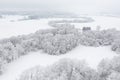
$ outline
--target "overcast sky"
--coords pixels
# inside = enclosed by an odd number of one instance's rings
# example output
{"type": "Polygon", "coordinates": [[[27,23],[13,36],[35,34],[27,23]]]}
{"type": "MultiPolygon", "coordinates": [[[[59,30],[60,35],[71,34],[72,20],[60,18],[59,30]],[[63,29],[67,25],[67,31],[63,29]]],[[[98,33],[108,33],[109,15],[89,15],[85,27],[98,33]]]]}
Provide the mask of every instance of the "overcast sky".
{"type": "Polygon", "coordinates": [[[120,7],[119,9],[120,5],[119,7],[120,3],[120,0],[0,0],[0,9],[9,9],[7,8],[12,9],[12,8],[17,9],[34,9],[49,10],[65,11],[71,11],[84,13],[91,12],[91,13],[94,12],[120,12],[120,7]]]}

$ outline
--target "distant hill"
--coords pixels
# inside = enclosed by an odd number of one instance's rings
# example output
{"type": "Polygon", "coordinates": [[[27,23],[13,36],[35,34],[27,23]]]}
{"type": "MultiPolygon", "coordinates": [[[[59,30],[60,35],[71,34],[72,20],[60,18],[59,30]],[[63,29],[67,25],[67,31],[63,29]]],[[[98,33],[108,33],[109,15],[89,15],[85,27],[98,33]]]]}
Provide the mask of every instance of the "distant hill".
{"type": "Polygon", "coordinates": [[[79,17],[77,15],[69,12],[65,12],[51,11],[0,11],[0,15],[27,15],[35,17],[44,18],[54,17],[58,17],[61,18],[59,17],[63,18],[67,17],[67,18],[71,17],[69,18],[74,17],[79,17]]]}

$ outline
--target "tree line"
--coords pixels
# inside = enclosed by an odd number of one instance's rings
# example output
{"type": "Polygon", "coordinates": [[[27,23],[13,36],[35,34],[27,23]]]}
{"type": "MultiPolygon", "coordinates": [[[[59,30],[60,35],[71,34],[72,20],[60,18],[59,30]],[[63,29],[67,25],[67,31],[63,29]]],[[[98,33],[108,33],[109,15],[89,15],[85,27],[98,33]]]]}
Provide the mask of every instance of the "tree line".
{"type": "Polygon", "coordinates": [[[73,26],[69,25],[66,25],[59,27],[53,29],[39,30],[34,33],[27,35],[21,35],[16,37],[12,37],[7,39],[4,39],[0,40],[0,73],[4,72],[4,66],[9,63],[17,59],[21,56],[28,54],[29,52],[41,50],[50,55],[59,55],[67,53],[69,51],[70,51],[79,45],[90,46],[98,47],[101,46],[106,46],[111,45],[111,50],[112,50],[119,54],[120,52],[120,38],[119,40],[120,35],[120,31],[119,31],[115,29],[110,29],[98,31],[97,30],[93,30],[81,32],[73,26]]]}

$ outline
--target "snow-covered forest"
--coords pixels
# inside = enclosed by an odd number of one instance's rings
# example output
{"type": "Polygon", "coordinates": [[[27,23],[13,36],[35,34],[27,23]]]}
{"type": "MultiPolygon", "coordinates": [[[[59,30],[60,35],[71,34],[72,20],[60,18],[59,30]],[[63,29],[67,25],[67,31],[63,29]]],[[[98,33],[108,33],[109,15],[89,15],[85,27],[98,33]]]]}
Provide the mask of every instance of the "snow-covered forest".
{"type": "Polygon", "coordinates": [[[119,8],[120,2],[119,0],[0,0],[0,80],[120,80],[120,12],[119,8]]]}
{"type": "MultiPolygon", "coordinates": [[[[0,40],[0,71],[1,79],[5,80],[4,77],[8,68],[7,67],[14,62],[27,55],[32,55],[36,54],[33,52],[37,52],[37,54],[44,55],[44,54],[56,57],[56,58],[60,56],[65,56],[57,60],[53,60],[52,64],[46,65],[46,67],[39,65],[38,64],[29,68],[27,68],[23,71],[19,73],[19,77],[18,75],[16,76],[18,80],[40,80],[38,79],[45,80],[47,79],[52,80],[78,80],[82,79],[89,80],[116,80],[120,79],[119,74],[119,67],[120,65],[119,62],[120,46],[119,42],[120,42],[119,36],[120,38],[120,33],[119,29],[111,28],[105,29],[104,30],[102,26],[96,26],[96,29],[91,27],[79,27],[81,28],[76,27],[76,24],[86,23],[94,23],[94,21],[96,21],[91,18],[82,17],[80,18],[73,18],[57,19],[48,19],[48,21],[44,24],[48,24],[46,25],[53,28],[40,29],[32,33],[23,35],[22,34],[17,36],[7,37],[3,39],[0,40]],[[96,48],[105,47],[111,47],[108,49],[116,55],[114,58],[114,54],[110,59],[105,58],[101,58],[99,62],[95,69],[95,66],[94,68],[90,66],[89,66],[85,58],[81,59],[82,60],[76,59],[75,59],[74,55],[73,58],[66,57],[68,56],[66,55],[72,54],[78,56],[73,52],[74,53],[70,52],[76,49],[75,48],[79,47],[79,49],[82,48],[78,46],[83,46],[96,48]],[[42,51],[42,53],[40,52],[38,51],[42,51]]],[[[93,56],[91,52],[86,55],[90,56],[93,56]]],[[[79,53],[77,54],[85,55],[84,51],[83,53],[79,53]]],[[[9,21],[12,23],[17,23],[15,22],[11,22],[11,20],[9,21]]],[[[112,54],[108,53],[108,56],[112,54]]],[[[107,54],[105,53],[99,53],[102,54],[107,54]]],[[[28,21],[27,19],[24,21],[28,21]]],[[[81,57],[83,56],[79,56],[77,57],[81,57]]],[[[41,63],[42,62],[38,63],[41,64],[41,63]]],[[[34,21],[36,20],[31,20],[34,21]]]]}

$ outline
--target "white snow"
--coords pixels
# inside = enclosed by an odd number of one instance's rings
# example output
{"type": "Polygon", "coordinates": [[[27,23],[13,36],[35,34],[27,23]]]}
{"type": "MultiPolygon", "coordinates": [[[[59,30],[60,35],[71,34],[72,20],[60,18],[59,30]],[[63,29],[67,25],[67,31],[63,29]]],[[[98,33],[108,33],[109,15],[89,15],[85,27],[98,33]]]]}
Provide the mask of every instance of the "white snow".
{"type": "Polygon", "coordinates": [[[85,60],[88,64],[91,67],[95,69],[96,69],[97,66],[102,59],[106,58],[110,59],[114,57],[115,56],[117,56],[117,54],[115,54],[115,53],[111,51],[109,46],[105,47],[92,47],[78,46],[78,47],[71,51],[66,54],[58,56],[54,56],[46,54],[41,51],[37,52],[33,52],[20,58],[17,60],[9,64],[7,69],[5,73],[1,76],[0,75],[0,80],[16,80],[16,78],[18,79],[20,74],[24,71],[31,68],[39,65],[44,66],[46,66],[51,65],[57,61],[58,61],[63,58],[68,58],[72,59],[85,60]]]}
{"type": "Polygon", "coordinates": [[[76,28],[78,28],[82,29],[82,27],[91,27],[94,31],[98,25],[99,26],[101,27],[101,30],[106,29],[117,28],[115,29],[120,30],[120,18],[114,17],[100,16],[92,16],[92,18],[96,21],[89,23],[79,23],[81,24],[77,23],[75,24],[76,28]]]}
{"type": "Polygon", "coordinates": [[[17,21],[18,19],[22,19],[28,16],[16,15],[2,15],[2,18],[7,20],[8,21],[12,21],[10,20],[17,21]]]}
{"type": "MultiPolygon", "coordinates": [[[[30,20],[18,21],[14,21],[12,22],[8,20],[12,18],[10,17],[9,19],[3,18],[4,19],[0,19],[0,39],[4,38],[8,38],[8,37],[20,35],[33,33],[38,30],[40,29],[44,29],[53,28],[51,27],[46,23],[49,22],[45,19],[35,20],[30,20]]],[[[15,18],[11,19],[14,20],[14,19],[15,18]]]]}
{"type": "MultiPolygon", "coordinates": [[[[65,58],[69,58],[81,60],[85,60],[88,64],[91,67],[95,69],[99,63],[103,58],[108,58],[110,59],[118,55],[111,51],[111,50],[109,46],[103,47],[92,47],[78,46],[78,47],[71,51],[66,54],[60,56],[56,56],[48,55],[44,53],[41,51],[37,52],[33,52],[28,55],[23,56],[17,60],[9,64],[8,63],[7,69],[4,73],[4,74],[0,76],[0,80],[16,80],[23,71],[27,69],[31,68],[38,65],[45,66],[50,65],[59,60],[60,59],[65,58]]],[[[45,29],[52,28],[46,23],[50,20],[55,20],[55,19],[47,19],[31,20],[21,21],[16,21],[22,17],[8,17],[10,18],[5,17],[0,19],[0,39],[6,38],[8,37],[15,36],[19,35],[32,33],[40,29],[45,29]],[[10,21],[13,20],[13,22],[10,21]]],[[[100,25],[102,29],[112,28],[116,28],[120,30],[120,18],[112,17],[97,16],[93,16],[93,17],[95,20],[95,22],[89,23],[87,23],[75,24],[77,28],[81,28],[85,26],[89,26],[93,28],[91,29],[96,29],[96,26],[100,25]]]]}
{"type": "MultiPolygon", "coordinates": [[[[20,16],[16,15],[14,16],[6,15],[8,16],[3,16],[3,18],[0,18],[0,39],[4,38],[8,38],[8,37],[20,35],[32,33],[40,29],[44,29],[53,28],[47,24],[49,22],[47,21],[54,20],[61,20],[64,18],[55,18],[49,19],[51,18],[47,19],[43,19],[33,20],[27,20],[19,21],[17,20],[22,19],[27,16],[20,16]]],[[[87,27],[91,27],[92,29],[96,29],[96,26],[101,26],[101,29],[115,28],[119,30],[120,30],[120,18],[113,17],[99,16],[90,16],[95,20],[94,22],[86,23],[75,23],[75,27],[77,28],[81,28],[80,29],[85,26],[87,27]]],[[[71,20],[69,17],[68,20],[71,20]]],[[[67,19],[66,17],[65,19],[67,19]]]]}

